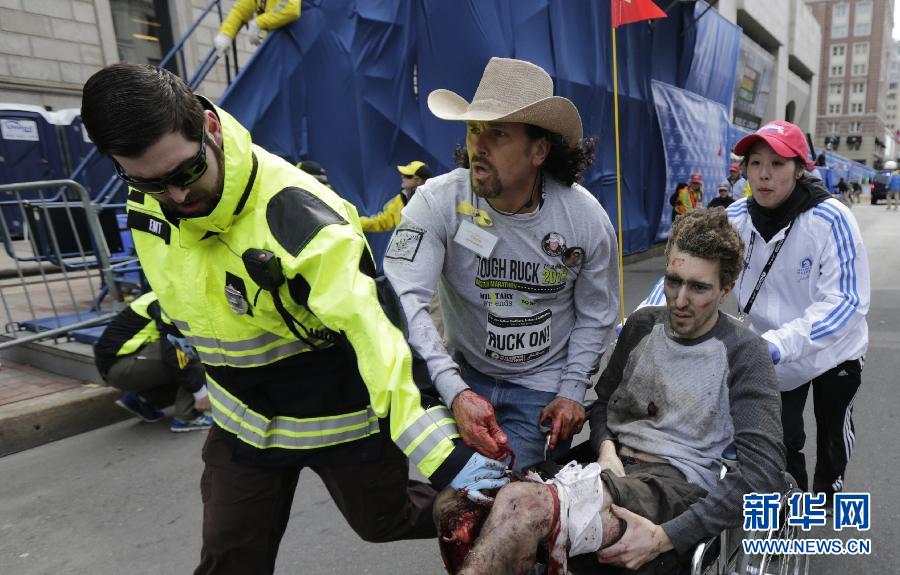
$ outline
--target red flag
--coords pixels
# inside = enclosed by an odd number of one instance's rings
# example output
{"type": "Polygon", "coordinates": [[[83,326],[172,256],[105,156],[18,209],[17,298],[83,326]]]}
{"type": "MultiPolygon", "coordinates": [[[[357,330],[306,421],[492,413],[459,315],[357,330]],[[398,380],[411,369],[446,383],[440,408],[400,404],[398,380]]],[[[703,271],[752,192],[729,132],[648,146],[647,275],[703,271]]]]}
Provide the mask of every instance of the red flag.
{"type": "Polygon", "coordinates": [[[621,25],[649,19],[664,18],[668,15],[650,0],[611,0],[612,27],[617,28],[621,25]]]}

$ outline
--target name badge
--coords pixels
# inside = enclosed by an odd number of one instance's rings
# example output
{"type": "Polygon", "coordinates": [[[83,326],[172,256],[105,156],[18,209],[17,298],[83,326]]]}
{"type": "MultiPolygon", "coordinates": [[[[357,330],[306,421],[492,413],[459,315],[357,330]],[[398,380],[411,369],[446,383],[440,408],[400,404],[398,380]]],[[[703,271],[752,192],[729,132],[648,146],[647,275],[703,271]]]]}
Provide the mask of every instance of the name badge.
{"type": "Polygon", "coordinates": [[[453,241],[484,258],[490,257],[496,245],[498,238],[494,235],[484,229],[479,227],[467,220],[463,220],[458,229],[453,241]]]}

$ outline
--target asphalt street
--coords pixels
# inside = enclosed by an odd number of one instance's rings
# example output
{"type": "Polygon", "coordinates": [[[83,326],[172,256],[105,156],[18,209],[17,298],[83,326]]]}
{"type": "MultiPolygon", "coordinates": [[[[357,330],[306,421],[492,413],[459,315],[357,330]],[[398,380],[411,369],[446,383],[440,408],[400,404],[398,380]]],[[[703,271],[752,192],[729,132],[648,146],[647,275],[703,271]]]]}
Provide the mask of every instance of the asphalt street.
{"type": "MultiPolygon", "coordinates": [[[[7,575],[69,574],[118,575],[124,573],[172,575],[191,572],[198,561],[201,542],[200,457],[203,433],[173,434],[162,424],[146,424],[130,420],[0,459],[0,573],[7,575]]],[[[866,537],[872,540],[871,556],[814,557],[810,574],[900,573],[900,491],[897,479],[900,474],[897,441],[900,436],[900,394],[897,390],[900,354],[900,213],[886,212],[883,206],[854,206],[868,250],[872,273],[872,303],[869,315],[870,343],[861,389],[855,402],[856,448],[845,484],[846,491],[872,492],[872,528],[864,533],[819,529],[813,532],[818,537],[866,537]]],[[[308,470],[301,475],[290,523],[283,541],[276,574],[308,574],[352,573],[406,575],[444,572],[435,541],[418,541],[376,545],[364,543],[348,528],[316,475],[308,470]]],[[[626,267],[627,309],[633,309],[662,271],[662,258],[653,258],[626,267]]],[[[810,404],[807,409],[808,455],[811,466],[815,449],[810,404]]]]}

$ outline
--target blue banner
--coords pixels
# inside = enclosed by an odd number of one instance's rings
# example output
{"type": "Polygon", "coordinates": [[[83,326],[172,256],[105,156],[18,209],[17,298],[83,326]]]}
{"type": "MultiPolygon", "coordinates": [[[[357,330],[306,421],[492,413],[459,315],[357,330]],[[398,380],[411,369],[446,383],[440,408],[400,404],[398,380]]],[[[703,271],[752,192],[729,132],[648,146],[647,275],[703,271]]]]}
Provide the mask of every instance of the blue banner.
{"type": "Polygon", "coordinates": [[[658,121],[663,140],[663,148],[668,169],[665,187],[657,192],[666,199],[666,207],[660,217],[657,239],[661,240],[667,237],[673,219],[667,200],[679,184],[688,182],[692,172],[699,172],[703,179],[703,206],[716,196],[716,185],[727,177],[730,161],[729,134],[730,125],[725,107],[721,104],[702,97],[694,93],[654,80],[652,86],[658,121]]]}

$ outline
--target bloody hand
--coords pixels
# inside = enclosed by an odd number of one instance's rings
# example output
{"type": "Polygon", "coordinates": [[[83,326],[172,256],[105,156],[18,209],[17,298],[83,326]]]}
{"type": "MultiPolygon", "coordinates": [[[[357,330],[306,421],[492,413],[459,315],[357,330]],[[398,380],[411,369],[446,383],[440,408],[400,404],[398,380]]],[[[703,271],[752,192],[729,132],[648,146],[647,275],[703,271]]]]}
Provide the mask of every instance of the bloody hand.
{"type": "Polygon", "coordinates": [[[559,440],[568,440],[581,430],[586,418],[586,413],[581,403],[562,397],[557,397],[544,408],[540,415],[540,424],[549,418],[552,422],[550,434],[549,449],[555,448],[559,440]]]}
{"type": "Polygon", "coordinates": [[[507,436],[500,428],[496,420],[493,408],[488,400],[468,388],[458,394],[454,399],[451,406],[459,431],[464,443],[488,458],[503,461],[510,453],[507,436]]]}

